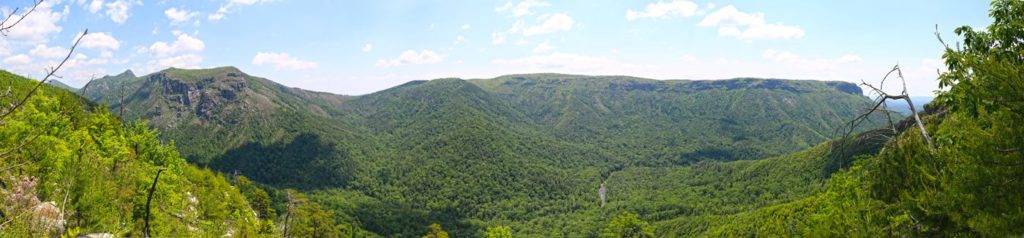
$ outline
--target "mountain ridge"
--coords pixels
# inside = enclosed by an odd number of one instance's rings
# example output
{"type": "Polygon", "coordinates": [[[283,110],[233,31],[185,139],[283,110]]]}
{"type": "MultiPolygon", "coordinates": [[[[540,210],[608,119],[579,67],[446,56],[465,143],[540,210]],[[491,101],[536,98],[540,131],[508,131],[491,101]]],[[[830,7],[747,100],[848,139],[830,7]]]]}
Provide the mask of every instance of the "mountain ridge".
{"type": "Polygon", "coordinates": [[[594,212],[593,188],[631,167],[680,167],[707,161],[759,160],[795,152],[832,139],[836,127],[871,103],[851,83],[765,79],[700,80],[657,80],[634,77],[549,74],[508,75],[492,79],[468,79],[449,78],[413,81],[368,95],[345,96],[286,87],[266,79],[246,74],[231,66],[198,70],[170,69],[140,77],[104,77],[82,94],[94,101],[117,98],[119,103],[109,105],[114,113],[124,108],[124,119],[144,119],[160,130],[162,139],[174,140],[185,159],[227,173],[238,173],[269,186],[314,191],[344,191],[343,196],[329,199],[363,199],[369,202],[345,213],[364,221],[367,229],[385,235],[411,236],[417,233],[416,225],[439,221],[454,231],[477,231],[480,223],[514,218],[515,224],[532,224],[550,229],[564,223],[540,222],[554,215],[594,212]],[[100,87],[121,84],[132,90],[121,105],[117,87],[100,87]],[[547,212],[512,212],[524,207],[547,207],[547,212]]]}

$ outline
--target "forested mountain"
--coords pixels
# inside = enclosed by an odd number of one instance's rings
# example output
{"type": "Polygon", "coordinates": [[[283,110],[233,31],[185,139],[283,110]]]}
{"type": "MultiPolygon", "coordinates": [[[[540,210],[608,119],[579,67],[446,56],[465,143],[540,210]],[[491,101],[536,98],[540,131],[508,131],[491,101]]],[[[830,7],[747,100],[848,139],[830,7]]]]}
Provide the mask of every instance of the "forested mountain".
{"type": "MultiPolygon", "coordinates": [[[[441,79],[412,82],[365,96],[341,96],[284,87],[265,79],[250,76],[231,67],[199,70],[169,69],[138,78],[129,73],[97,79],[79,92],[85,97],[108,104],[114,114],[123,110],[125,120],[145,119],[161,131],[162,138],[174,140],[189,161],[231,173],[237,172],[274,189],[300,188],[310,193],[312,198],[335,212],[335,218],[342,223],[359,222],[363,228],[383,236],[421,235],[425,224],[440,223],[455,236],[477,236],[488,226],[511,225],[516,234],[583,236],[594,235],[617,212],[643,210],[663,214],[658,220],[682,215],[731,214],[747,208],[787,201],[811,192],[830,174],[822,170],[828,159],[825,149],[803,155],[785,155],[837,137],[836,130],[871,102],[851,83],[750,78],[706,81],[656,80],[628,77],[541,74],[505,76],[493,79],[441,79]],[[803,166],[790,161],[785,165],[811,176],[784,186],[772,185],[769,195],[745,201],[721,201],[723,207],[713,209],[691,207],[668,203],[637,203],[655,191],[694,192],[688,183],[667,183],[653,187],[625,182],[650,175],[651,171],[685,177],[702,177],[691,165],[740,169],[752,166],[751,161],[724,163],[714,161],[754,160],[779,156],[778,162],[797,157],[817,164],[803,166]],[[602,209],[596,193],[602,181],[609,185],[609,205],[602,209]],[[115,85],[126,85],[124,93],[115,85]]],[[[723,198],[695,194],[691,199],[711,201],[723,198]]],[[[714,182],[731,172],[706,176],[714,182]]],[[[863,128],[880,125],[880,119],[863,128]]]]}
{"type": "Polygon", "coordinates": [[[269,143],[291,135],[290,131],[302,130],[291,126],[321,124],[308,118],[330,115],[345,97],[331,94],[314,92],[286,87],[268,80],[247,75],[232,67],[225,67],[202,70],[169,69],[141,77],[135,77],[133,71],[127,71],[122,74],[95,79],[78,92],[93,101],[109,105],[112,111],[127,119],[145,119],[164,131],[165,138],[172,138],[179,144],[183,155],[191,161],[204,164],[209,162],[213,156],[223,154],[227,149],[253,142],[269,143]]]}
{"type": "Polygon", "coordinates": [[[186,234],[260,236],[273,232],[272,222],[256,217],[242,193],[230,185],[224,177],[188,164],[180,158],[174,146],[157,139],[157,133],[141,122],[123,124],[104,108],[93,108],[93,104],[64,89],[43,85],[20,107],[13,107],[39,83],[0,70],[0,83],[11,88],[0,99],[5,114],[0,129],[0,168],[0,200],[4,205],[0,215],[4,219],[2,236],[22,237],[59,236],[73,237],[90,233],[106,233],[118,236],[141,236],[145,227],[144,220],[149,219],[151,234],[155,236],[177,236],[186,234]],[[158,186],[152,195],[153,209],[147,209],[148,190],[158,173],[158,186]]]}
{"type": "Polygon", "coordinates": [[[834,132],[845,118],[851,118],[866,106],[865,98],[859,88],[852,83],[748,78],[739,79],[694,81],[684,80],[657,80],[629,77],[600,77],[548,74],[534,75],[511,75],[489,80],[475,80],[471,81],[507,101],[545,131],[550,131],[558,139],[595,145],[618,152],[617,156],[652,164],[683,163],[705,158],[721,160],[756,159],[779,155],[812,146],[835,136],[834,132]]]}
{"type": "Polygon", "coordinates": [[[71,91],[76,91],[77,89],[64,83],[57,80],[50,80],[46,82],[46,83],[55,87],[71,91]]]}
{"type": "MultiPolygon", "coordinates": [[[[486,79],[446,78],[414,81],[366,95],[348,96],[293,88],[229,67],[202,69],[171,68],[140,76],[131,71],[95,79],[78,90],[54,80],[35,81],[0,69],[0,237],[659,237],[1016,237],[1024,234],[1024,64],[1024,1],[994,0],[989,15],[995,20],[984,29],[956,28],[956,40],[946,42],[936,26],[945,65],[937,78],[940,87],[935,98],[884,95],[872,100],[856,84],[834,81],[743,78],[712,80],[658,80],[626,76],[593,76],[546,73],[509,75],[486,79]],[[890,110],[910,114],[903,97],[911,97],[920,115],[878,114],[890,110]]],[[[314,68],[318,65],[281,53],[257,53],[253,65],[288,60],[287,68],[314,68]]],[[[181,42],[138,48],[137,53],[183,47],[204,48],[202,41],[175,30],[181,42]]],[[[28,54],[12,53],[3,62],[5,66],[57,49],[35,44],[28,54]]],[[[379,64],[404,64],[418,52],[408,51],[393,62],[381,60],[379,64]]],[[[72,55],[79,40],[66,51],[80,68],[85,54],[72,55]]],[[[899,64],[883,79],[903,80],[899,64]]],[[[105,49],[93,42],[82,48],[105,49]]],[[[173,20],[177,8],[163,13],[173,20]]],[[[6,33],[11,26],[5,20],[0,30],[6,33]]],[[[626,17],[645,15],[630,9],[626,17]]]]}
{"type": "Polygon", "coordinates": [[[924,122],[928,136],[916,130],[907,130],[888,141],[879,153],[858,160],[853,167],[833,175],[822,192],[801,199],[696,223],[682,219],[664,223],[659,234],[665,236],[703,235],[716,237],[729,236],[909,236],[932,237],[952,236],[967,237],[1014,237],[1024,233],[1024,180],[1024,113],[1024,44],[1023,18],[1024,1],[993,1],[990,15],[995,22],[980,31],[968,26],[958,27],[955,32],[963,41],[955,46],[946,46],[943,57],[948,70],[938,77],[939,85],[947,88],[925,110],[924,122]]]}
{"type": "Polygon", "coordinates": [[[173,143],[157,137],[161,134],[151,128],[146,121],[121,122],[116,115],[63,88],[46,85],[0,70],[0,84],[10,87],[0,98],[3,114],[0,130],[0,202],[4,204],[0,217],[5,221],[0,227],[0,235],[16,237],[47,236],[53,237],[112,236],[141,237],[147,232],[154,237],[207,236],[275,237],[281,234],[278,215],[291,217],[282,225],[290,227],[291,236],[346,236],[354,232],[352,225],[334,223],[332,212],[321,209],[319,204],[309,201],[302,193],[291,190],[273,190],[273,197],[243,176],[222,174],[187,163],[179,154],[173,143]],[[291,206],[279,208],[271,206],[271,199],[285,199],[291,206]],[[25,103],[17,106],[23,98],[25,103]]]}

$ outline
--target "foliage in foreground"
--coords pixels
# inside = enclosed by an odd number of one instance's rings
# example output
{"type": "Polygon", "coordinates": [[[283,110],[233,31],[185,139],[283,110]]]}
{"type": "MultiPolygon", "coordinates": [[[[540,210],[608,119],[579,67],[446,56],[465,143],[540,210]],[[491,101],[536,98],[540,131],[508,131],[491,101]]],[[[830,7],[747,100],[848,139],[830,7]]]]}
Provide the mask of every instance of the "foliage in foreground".
{"type": "MultiPolygon", "coordinates": [[[[712,236],[871,236],[905,234],[913,236],[970,236],[997,237],[1020,236],[1024,231],[1024,180],[1024,119],[1024,45],[1020,44],[1024,39],[1024,1],[993,1],[990,15],[995,21],[984,31],[976,31],[966,26],[957,29],[955,33],[964,38],[962,48],[947,48],[944,57],[949,71],[940,75],[940,84],[949,88],[940,94],[925,120],[937,146],[930,149],[918,133],[908,131],[889,143],[878,155],[861,161],[851,169],[833,176],[826,191],[814,196],[741,214],[710,219],[705,235],[712,236]]],[[[681,220],[661,232],[668,235],[692,232],[671,229],[687,222],[681,220]]]]}
{"type": "MultiPolygon", "coordinates": [[[[160,141],[157,133],[144,122],[124,124],[103,107],[87,110],[92,106],[70,92],[48,86],[43,86],[25,105],[3,120],[0,129],[0,198],[3,207],[0,211],[0,233],[4,236],[50,236],[107,233],[117,236],[142,236],[145,225],[147,199],[156,174],[161,171],[152,198],[149,217],[150,236],[214,236],[229,235],[245,237],[273,236],[278,233],[273,224],[275,213],[270,207],[268,194],[243,177],[237,178],[235,187],[222,175],[190,165],[180,157],[173,144],[160,141]]],[[[293,215],[297,232],[319,232],[320,227],[335,228],[333,220],[321,218],[323,211],[314,205],[299,205],[293,215]]],[[[37,83],[0,70],[0,84],[11,87],[11,95],[0,98],[4,105],[21,98],[37,83]]]]}

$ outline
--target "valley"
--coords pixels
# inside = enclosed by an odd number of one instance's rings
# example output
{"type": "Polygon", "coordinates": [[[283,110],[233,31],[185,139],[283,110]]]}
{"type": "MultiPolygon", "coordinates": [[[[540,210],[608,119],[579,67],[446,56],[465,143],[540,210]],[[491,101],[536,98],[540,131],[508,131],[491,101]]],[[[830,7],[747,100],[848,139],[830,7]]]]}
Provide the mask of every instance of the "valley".
{"type": "MultiPolygon", "coordinates": [[[[506,225],[537,233],[520,232],[530,236],[590,236],[612,216],[620,212],[640,210],[664,220],[680,216],[726,214],[791,200],[818,191],[831,172],[826,171],[828,145],[822,143],[834,137],[847,118],[852,118],[871,102],[851,83],[749,78],[707,81],[672,80],[662,81],[641,78],[545,74],[504,76],[493,79],[443,79],[416,81],[370,95],[341,96],[285,87],[230,67],[199,70],[171,69],[140,77],[108,76],[86,84],[83,95],[124,114],[125,120],[147,120],[167,140],[173,140],[190,162],[214,168],[226,174],[241,174],[272,189],[299,188],[334,212],[342,223],[361,222],[366,230],[384,236],[413,236],[422,224],[439,223],[452,234],[473,234],[489,226],[506,225]],[[602,181],[608,182],[609,206],[599,209],[596,189],[602,181]],[[780,175],[762,174],[783,168],[808,177],[777,180],[780,175]],[[736,183],[746,184],[731,195],[717,194],[736,183]],[[817,145],[812,153],[787,155],[817,145]],[[128,88],[123,96],[106,97],[120,93],[117,84],[128,88]],[[754,194],[749,186],[766,186],[754,194]],[[736,173],[751,173],[747,179],[736,173]]],[[[881,120],[860,129],[879,127],[881,120]]]]}
{"type": "Polygon", "coordinates": [[[0,2],[0,237],[424,237],[569,237],[594,238],[711,237],[1018,237],[1024,233],[1024,112],[1024,1],[958,2],[859,2],[708,2],[695,0],[558,2],[539,0],[448,2],[424,0],[399,2],[220,0],[187,2],[124,0],[59,1],[0,2]]]}

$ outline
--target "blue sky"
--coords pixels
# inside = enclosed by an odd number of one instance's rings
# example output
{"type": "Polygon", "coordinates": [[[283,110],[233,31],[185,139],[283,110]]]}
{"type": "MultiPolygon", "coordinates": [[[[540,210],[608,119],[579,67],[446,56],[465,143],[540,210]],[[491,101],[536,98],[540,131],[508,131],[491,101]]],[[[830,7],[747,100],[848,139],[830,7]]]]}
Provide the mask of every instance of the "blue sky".
{"type": "MultiPolygon", "coordinates": [[[[252,75],[265,77],[286,85],[314,90],[356,95],[374,92],[412,80],[447,77],[490,78],[506,74],[548,72],[599,75],[628,75],[662,79],[715,79],[739,77],[764,77],[875,82],[899,61],[907,77],[911,95],[931,95],[936,88],[936,69],[941,68],[941,46],[933,34],[936,23],[947,41],[955,40],[951,30],[963,24],[982,28],[992,21],[987,17],[988,3],[984,1],[704,1],[700,0],[640,1],[589,0],[585,1],[336,1],[240,0],[151,1],[125,0],[46,0],[36,12],[0,39],[0,68],[31,77],[41,76],[44,68],[55,64],[83,29],[91,31],[68,65],[61,71],[62,81],[80,88],[94,75],[98,77],[131,69],[141,76],[169,67],[190,68],[235,66],[252,75]]],[[[15,8],[31,5],[32,0],[13,0],[0,3],[4,17],[15,8]]]]}

